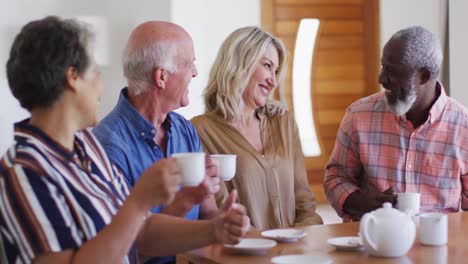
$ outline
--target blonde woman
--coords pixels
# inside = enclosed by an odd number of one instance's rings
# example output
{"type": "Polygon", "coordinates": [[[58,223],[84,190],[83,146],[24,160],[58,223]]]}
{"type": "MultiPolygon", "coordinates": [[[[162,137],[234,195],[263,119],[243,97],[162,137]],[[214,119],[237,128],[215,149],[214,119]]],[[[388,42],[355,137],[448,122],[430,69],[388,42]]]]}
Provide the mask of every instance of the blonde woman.
{"type": "Polygon", "coordinates": [[[286,51],[281,41],[258,27],[243,27],[231,33],[222,45],[210,72],[208,84],[204,91],[205,114],[191,119],[202,141],[204,150],[210,154],[221,153],[237,154],[237,164],[236,175],[233,180],[223,183],[217,196],[218,204],[227,198],[228,192],[234,189],[238,189],[240,202],[246,206],[253,227],[260,230],[276,228],[282,228],[305,225],[322,224],[322,218],[315,212],[316,204],[314,196],[309,188],[296,124],[294,119],[280,103],[271,99],[271,95],[283,78],[286,67],[286,51]]]}

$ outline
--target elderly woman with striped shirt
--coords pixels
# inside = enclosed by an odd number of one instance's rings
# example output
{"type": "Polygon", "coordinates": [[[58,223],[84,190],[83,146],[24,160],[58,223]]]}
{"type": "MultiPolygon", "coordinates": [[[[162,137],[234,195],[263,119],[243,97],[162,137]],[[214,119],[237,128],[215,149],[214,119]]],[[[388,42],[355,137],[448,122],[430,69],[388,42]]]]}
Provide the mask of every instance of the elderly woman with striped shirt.
{"type": "Polygon", "coordinates": [[[170,203],[178,187],[180,177],[178,168],[172,159],[162,160],[147,169],[130,192],[122,175],[109,159],[93,135],[86,128],[96,124],[98,103],[101,92],[101,83],[99,70],[90,53],[93,36],[87,28],[73,20],[64,20],[54,16],[28,23],[15,38],[7,65],[8,80],[12,93],[31,114],[30,118],[15,124],[15,143],[6,153],[0,162],[0,263],[106,263],[139,262],[138,256],[168,255],[216,242],[235,243],[246,233],[249,221],[242,206],[234,203],[237,194],[233,192],[215,219],[204,221],[190,221],[160,214],[149,216],[150,209],[155,206],[170,203]]]}

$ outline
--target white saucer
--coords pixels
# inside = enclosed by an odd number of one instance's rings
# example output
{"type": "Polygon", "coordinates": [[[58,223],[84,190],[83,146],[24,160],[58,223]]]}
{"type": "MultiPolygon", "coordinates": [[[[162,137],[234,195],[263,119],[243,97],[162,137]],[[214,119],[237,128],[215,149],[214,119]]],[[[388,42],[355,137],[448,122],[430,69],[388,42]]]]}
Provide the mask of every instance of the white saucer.
{"type": "Polygon", "coordinates": [[[300,238],[304,237],[307,233],[303,230],[295,229],[275,229],[271,230],[268,230],[261,233],[262,236],[268,238],[275,240],[279,242],[292,242],[296,241],[300,238]]]}
{"type": "Polygon", "coordinates": [[[284,255],[282,256],[273,257],[270,261],[274,264],[308,264],[312,263],[323,264],[328,264],[332,263],[332,259],[329,258],[324,256],[304,255],[284,255]]]}
{"type": "Polygon", "coordinates": [[[224,244],[224,247],[229,249],[235,252],[243,254],[262,254],[266,252],[269,248],[270,249],[278,244],[274,241],[269,239],[253,238],[245,238],[241,240],[241,242],[235,245],[224,244]]]}
{"type": "Polygon", "coordinates": [[[364,247],[361,238],[358,236],[351,236],[347,237],[337,237],[328,239],[327,242],[331,245],[335,246],[337,250],[341,250],[350,251],[360,250],[364,249],[364,247]]]}

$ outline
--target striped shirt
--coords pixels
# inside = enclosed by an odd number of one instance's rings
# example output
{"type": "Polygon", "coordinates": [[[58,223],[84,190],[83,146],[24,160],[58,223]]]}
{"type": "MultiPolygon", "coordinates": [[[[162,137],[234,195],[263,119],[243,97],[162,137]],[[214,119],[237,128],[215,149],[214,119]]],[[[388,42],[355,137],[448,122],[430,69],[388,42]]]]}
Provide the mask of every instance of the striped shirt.
{"type": "MultiPolygon", "coordinates": [[[[74,151],[69,151],[58,144],[39,129],[28,124],[29,119],[15,124],[15,143],[5,154],[0,163],[0,243],[1,263],[29,263],[36,257],[44,253],[57,252],[69,249],[76,249],[84,243],[96,236],[99,231],[109,224],[128,194],[129,190],[123,176],[109,160],[103,149],[90,131],[84,130],[75,134],[74,151]]],[[[127,263],[136,260],[136,251],[133,246],[130,252],[123,262],[127,263]]]]}
{"type": "Polygon", "coordinates": [[[335,146],[325,170],[324,189],[328,199],[339,215],[346,219],[352,217],[343,213],[343,205],[348,196],[353,192],[359,190],[365,193],[371,191],[383,191],[392,186],[396,192],[417,192],[421,194],[421,211],[428,211],[451,212],[459,211],[461,203],[462,210],[468,209],[468,112],[466,108],[446,95],[442,86],[438,84],[440,95],[430,110],[429,116],[425,123],[416,128],[404,116],[398,117],[390,111],[384,100],[384,91],[356,101],[348,108],[337,135],[335,146]]]}

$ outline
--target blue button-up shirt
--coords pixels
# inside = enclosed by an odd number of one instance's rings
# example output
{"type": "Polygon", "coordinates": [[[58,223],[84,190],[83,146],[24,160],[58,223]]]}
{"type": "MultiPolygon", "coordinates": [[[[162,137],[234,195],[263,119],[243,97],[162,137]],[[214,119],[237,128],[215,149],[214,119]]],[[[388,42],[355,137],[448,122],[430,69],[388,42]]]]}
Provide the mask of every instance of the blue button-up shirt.
{"type": "MultiPolygon", "coordinates": [[[[154,142],[154,138],[157,132],[156,128],[139,113],[127,99],[127,88],[123,88],[121,92],[117,104],[113,110],[94,128],[93,132],[102,144],[111,160],[121,169],[126,179],[130,186],[134,186],[136,182],[142,173],[155,162],[165,157],[162,148],[154,142]]],[[[198,152],[202,151],[201,142],[195,129],[189,121],[179,114],[174,112],[170,112],[163,124],[166,130],[167,144],[166,151],[167,157],[174,153],[185,152],[198,152]]],[[[187,213],[186,219],[198,219],[199,207],[198,205],[187,213]]],[[[164,208],[161,206],[151,210],[155,213],[159,212],[164,208]]]]}
{"type": "MultiPolygon", "coordinates": [[[[122,89],[116,107],[92,130],[105,149],[109,157],[120,169],[123,173],[127,182],[130,186],[134,186],[141,174],[150,166],[160,159],[165,158],[163,149],[153,141],[157,132],[156,128],[139,113],[127,99],[127,88],[122,89]]],[[[166,130],[167,144],[165,153],[169,156],[174,153],[187,152],[198,152],[202,151],[201,142],[195,129],[189,121],[179,114],[174,112],[170,112],[163,124],[166,130]]],[[[199,205],[195,205],[185,216],[186,219],[196,220],[199,216],[199,205]]],[[[176,259],[172,257],[167,258],[155,258],[151,259],[150,263],[161,263],[172,262],[176,259]]],[[[160,206],[152,209],[152,213],[160,213],[164,207],[160,206]]]]}

